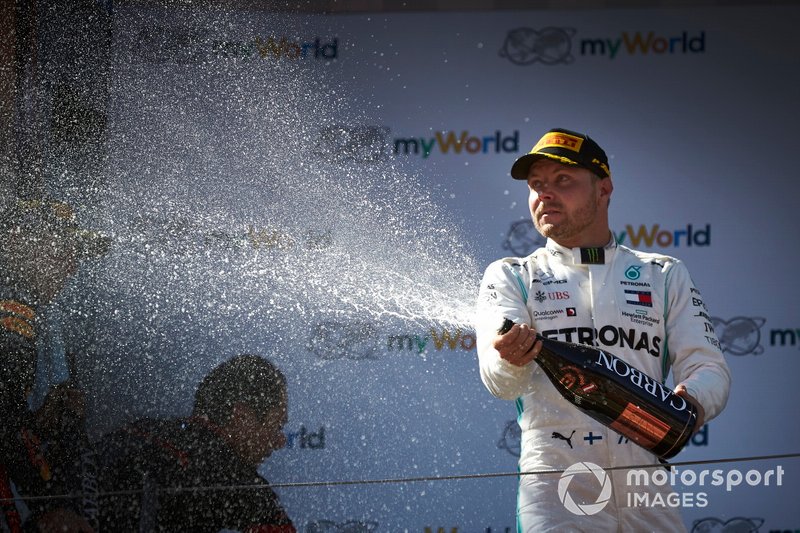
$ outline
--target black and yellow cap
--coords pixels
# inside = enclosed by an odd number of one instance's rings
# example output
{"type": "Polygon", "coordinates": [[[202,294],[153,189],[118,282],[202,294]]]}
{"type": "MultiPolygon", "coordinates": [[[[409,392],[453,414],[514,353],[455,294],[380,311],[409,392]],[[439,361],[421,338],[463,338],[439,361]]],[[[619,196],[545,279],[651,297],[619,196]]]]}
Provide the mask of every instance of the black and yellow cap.
{"type": "Polygon", "coordinates": [[[546,158],[568,165],[576,165],[588,169],[602,178],[610,177],[610,170],[607,156],[601,147],[593,140],[588,135],[560,128],[555,128],[548,131],[536,144],[529,153],[516,160],[511,169],[511,174],[514,179],[527,180],[530,167],[537,159],[546,158]]]}

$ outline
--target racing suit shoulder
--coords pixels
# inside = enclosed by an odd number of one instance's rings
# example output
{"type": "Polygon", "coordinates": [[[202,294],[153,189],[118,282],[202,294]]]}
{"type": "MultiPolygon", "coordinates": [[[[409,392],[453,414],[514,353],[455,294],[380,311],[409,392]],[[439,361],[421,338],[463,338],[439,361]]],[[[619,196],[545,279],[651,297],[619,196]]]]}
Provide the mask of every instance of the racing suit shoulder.
{"type": "Polygon", "coordinates": [[[652,264],[660,266],[664,269],[668,269],[673,265],[681,261],[675,257],[669,255],[653,252],[647,252],[635,249],[629,248],[623,245],[617,245],[618,253],[634,257],[641,262],[645,264],[652,264]]]}
{"type": "Polygon", "coordinates": [[[524,258],[508,257],[496,260],[487,267],[481,282],[476,309],[475,318],[476,343],[482,381],[491,394],[498,398],[512,400],[529,391],[532,368],[530,364],[522,367],[515,366],[500,358],[499,354],[492,344],[505,317],[519,324],[531,324],[531,317],[527,305],[527,287],[530,282],[531,262],[538,251],[524,258]]]}
{"type": "Polygon", "coordinates": [[[497,269],[510,268],[520,272],[526,272],[528,269],[528,265],[533,257],[535,256],[536,252],[535,252],[525,257],[506,257],[495,260],[487,267],[487,272],[497,269]]]}
{"type": "Polygon", "coordinates": [[[696,287],[684,263],[677,260],[667,274],[667,296],[669,300],[669,308],[666,318],[667,344],[673,371],[675,384],[683,384],[687,390],[704,408],[707,422],[713,419],[724,409],[730,392],[731,374],[715,332],[709,310],[700,290],[696,287]]]}
{"type": "Polygon", "coordinates": [[[620,250],[635,256],[644,263],[655,266],[663,277],[664,298],[666,303],[664,312],[666,341],[663,346],[667,351],[668,361],[674,373],[675,384],[684,384],[688,391],[704,407],[707,422],[718,415],[726,405],[731,383],[731,375],[714,331],[708,308],[703,299],[701,292],[694,283],[687,267],[680,259],[668,255],[638,251],[620,245],[620,250]]]}
{"type": "Polygon", "coordinates": [[[511,256],[498,259],[489,264],[485,271],[483,279],[482,287],[488,283],[497,282],[504,282],[513,281],[516,286],[521,282],[526,286],[529,284],[533,271],[538,264],[546,260],[550,256],[545,248],[539,248],[527,256],[523,257],[513,257],[511,256]]]}

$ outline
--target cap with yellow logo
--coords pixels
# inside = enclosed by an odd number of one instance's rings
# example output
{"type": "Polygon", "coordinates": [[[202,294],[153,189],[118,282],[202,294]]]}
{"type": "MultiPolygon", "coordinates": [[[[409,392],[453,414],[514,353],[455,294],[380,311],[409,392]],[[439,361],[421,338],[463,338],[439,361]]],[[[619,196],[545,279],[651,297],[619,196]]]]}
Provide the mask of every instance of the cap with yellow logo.
{"type": "Polygon", "coordinates": [[[602,178],[610,177],[610,170],[607,156],[600,146],[587,135],[564,129],[556,128],[548,131],[536,144],[529,153],[516,160],[511,169],[511,174],[514,179],[527,180],[530,167],[537,159],[547,158],[568,165],[576,165],[587,169],[602,178]]]}

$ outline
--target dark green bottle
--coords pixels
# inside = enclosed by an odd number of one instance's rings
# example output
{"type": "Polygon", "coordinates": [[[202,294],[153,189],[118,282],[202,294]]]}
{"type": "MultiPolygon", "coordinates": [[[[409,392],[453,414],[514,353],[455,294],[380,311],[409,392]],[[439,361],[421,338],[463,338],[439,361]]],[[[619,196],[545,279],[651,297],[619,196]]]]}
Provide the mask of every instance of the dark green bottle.
{"type": "MultiPolygon", "coordinates": [[[[591,417],[663,459],[670,459],[682,449],[693,433],[697,420],[696,407],[657,380],[649,376],[610,353],[594,347],[544,338],[537,333],[537,339],[542,341],[542,350],[535,360],[559,392],[579,409],[591,417]]],[[[507,318],[498,332],[503,334],[509,331],[514,323],[507,318]]]]}

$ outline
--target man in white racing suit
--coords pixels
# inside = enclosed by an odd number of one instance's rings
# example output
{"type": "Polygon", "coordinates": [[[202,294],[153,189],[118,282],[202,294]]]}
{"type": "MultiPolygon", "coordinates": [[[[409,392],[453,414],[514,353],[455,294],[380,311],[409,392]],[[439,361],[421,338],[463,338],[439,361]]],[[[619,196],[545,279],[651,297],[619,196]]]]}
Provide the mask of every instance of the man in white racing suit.
{"type": "Polygon", "coordinates": [[[562,470],[578,465],[572,477],[549,474],[521,475],[517,507],[517,531],[684,531],[678,506],[703,504],[699,502],[677,502],[669,484],[628,484],[628,470],[611,468],[659,464],[656,456],[589,417],[561,396],[534,360],[541,348],[534,335],[602,347],[657,380],[665,381],[671,369],[677,393],[698,408],[698,429],[725,408],[731,378],[701,296],[683,263],[669,256],[632,250],[616,243],[608,225],[608,207],[613,186],[605,152],[587,135],[557,128],[546,133],[529,154],[518,159],[512,167],[512,177],[529,182],[529,207],[536,229],[548,239],[547,244],[527,257],[499,259],[487,268],[480,288],[476,325],[481,378],[490,392],[498,398],[516,401],[521,429],[520,471],[562,470]],[[505,317],[517,324],[505,334],[497,334],[505,317]]]}

